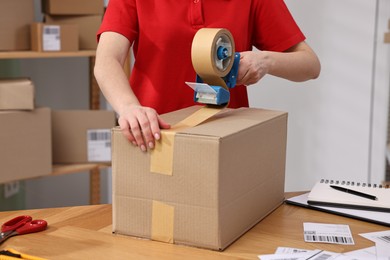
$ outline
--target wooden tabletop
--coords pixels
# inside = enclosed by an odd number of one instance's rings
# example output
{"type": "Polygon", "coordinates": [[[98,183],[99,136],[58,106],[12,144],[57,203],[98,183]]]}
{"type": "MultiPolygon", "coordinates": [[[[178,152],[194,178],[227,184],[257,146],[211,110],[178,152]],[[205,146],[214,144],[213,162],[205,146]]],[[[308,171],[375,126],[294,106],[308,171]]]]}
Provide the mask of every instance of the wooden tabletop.
{"type": "Polygon", "coordinates": [[[257,256],[261,254],[272,254],[278,246],[312,249],[321,249],[336,252],[345,252],[373,246],[372,242],[363,238],[357,234],[363,233],[387,230],[387,227],[322,212],[303,208],[296,206],[283,204],[224,251],[220,252],[179,245],[175,245],[152,241],[126,236],[111,234],[112,212],[112,205],[100,205],[69,207],[18,211],[0,212],[0,223],[3,223],[13,217],[20,215],[30,215],[35,219],[46,219],[49,225],[47,230],[42,232],[12,237],[0,245],[0,250],[11,248],[23,253],[50,259],[258,259],[257,256]],[[305,243],[303,239],[303,222],[311,222],[349,225],[355,241],[354,246],[311,243],[305,243]]]}

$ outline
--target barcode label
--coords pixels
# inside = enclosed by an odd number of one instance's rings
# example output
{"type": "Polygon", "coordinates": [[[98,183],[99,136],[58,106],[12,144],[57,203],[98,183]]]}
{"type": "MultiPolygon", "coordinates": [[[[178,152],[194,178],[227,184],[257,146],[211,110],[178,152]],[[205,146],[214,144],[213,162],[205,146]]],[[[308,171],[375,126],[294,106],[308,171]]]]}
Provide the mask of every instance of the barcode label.
{"type": "Polygon", "coordinates": [[[325,243],[353,245],[354,241],[348,225],[332,224],[310,223],[304,223],[304,239],[306,242],[325,243]]]}
{"type": "Polygon", "coordinates": [[[43,34],[42,36],[43,40],[42,42],[43,46],[43,51],[60,51],[61,49],[60,27],[59,25],[44,25],[43,28],[43,34]]]}
{"type": "Polygon", "coordinates": [[[104,131],[96,131],[92,130],[88,132],[88,140],[95,141],[101,140],[108,141],[106,140],[110,141],[111,140],[111,136],[110,132],[104,131]]]}
{"type": "Polygon", "coordinates": [[[290,248],[285,248],[288,250],[284,250],[282,247],[282,250],[276,250],[278,251],[274,253],[276,254],[263,255],[259,255],[259,258],[262,260],[309,260],[307,259],[314,260],[324,260],[339,259],[336,257],[341,256],[339,255],[341,254],[328,251],[321,250],[315,249],[317,250],[307,250],[300,252],[295,252],[290,250],[290,248]]]}
{"type": "Polygon", "coordinates": [[[328,243],[347,244],[352,244],[353,242],[353,240],[349,237],[332,236],[316,235],[305,235],[305,241],[310,242],[319,242],[328,243]]]}
{"type": "Polygon", "coordinates": [[[59,27],[57,26],[45,26],[44,29],[44,34],[52,34],[59,35],[60,31],[59,27]]]}
{"type": "Polygon", "coordinates": [[[87,137],[88,157],[88,161],[91,162],[106,162],[111,161],[111,133],[110,129],[91,129],[87,130],[87,137]]]}
{"type": "Polygon", "coordinates": [[[326,254],[328,253],[323,253],[323,254],[316,256],[313,258],[310,259],[315,260],[326,260],[330,259],[334,257],[334,255],[326,254]]]}
{"type": "Polygon", "coordinates": [[[379,236],[378,238],[383,241],[390,244],[390,236],[379,236]]]}

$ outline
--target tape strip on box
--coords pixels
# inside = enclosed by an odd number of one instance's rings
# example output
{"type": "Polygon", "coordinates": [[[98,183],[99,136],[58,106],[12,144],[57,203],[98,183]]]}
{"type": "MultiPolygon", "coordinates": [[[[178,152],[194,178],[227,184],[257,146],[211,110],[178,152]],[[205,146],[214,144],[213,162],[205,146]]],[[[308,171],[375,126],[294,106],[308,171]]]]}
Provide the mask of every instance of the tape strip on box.
{"type": "Polygon", "coordinates": [[[220,112],[222,109],[215,108],[203,107],[191,115],[175,125],[171,129],[162,131],[160,141],[156,142],[155,148],[151,151],[151,155],[150,172],[157,173],[172,176],[173,172],[173,160],[174,142],[175,136],[178,131],[198,125],[203,122],[220,112]]]}
{"type": "Polygon", "coordinates": [[[173,238],[174,226],[174,207],[169,205],[162,202],[157,201],[153,200],[152,209],[152,223],[151,238],[154,240],[170,243],[174,242],[173,238]]]}

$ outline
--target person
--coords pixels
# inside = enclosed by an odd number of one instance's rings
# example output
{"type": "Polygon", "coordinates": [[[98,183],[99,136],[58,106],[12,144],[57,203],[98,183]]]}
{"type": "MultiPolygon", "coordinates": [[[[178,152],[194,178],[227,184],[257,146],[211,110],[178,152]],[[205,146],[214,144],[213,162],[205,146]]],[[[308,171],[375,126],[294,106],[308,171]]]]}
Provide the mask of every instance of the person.
{"type": "Polygon", "coordinates": [[[283,0],[183,0],[177,1],[139,0],[110,0],[97,35],[98,43],[94,71],[95,77],[104,95],[118,115],[118,123],[124,136],[143,151],[154,148],[156,140],[161,138],[161,129],[166,129],[171,126],[161,118],[160,114],[195,105],[193,98],[193,90],[186,85],[186,81],[195,81],[196,76],[191,59],[191,46],[194,35],[201,28],[223,28],[230,31],[234,39],[236,52],[241,54],[237,79],[237,86],[231,90],[230,108],[249,107],[246,86],[256,83],[267,74],[298,82],[318,78],[320,71],[320,63],[316,54],[306,42],[306,38],[296,23],[283,0]],[[129,80],[122,68],[132,45],[135,61],[129,80]]]}

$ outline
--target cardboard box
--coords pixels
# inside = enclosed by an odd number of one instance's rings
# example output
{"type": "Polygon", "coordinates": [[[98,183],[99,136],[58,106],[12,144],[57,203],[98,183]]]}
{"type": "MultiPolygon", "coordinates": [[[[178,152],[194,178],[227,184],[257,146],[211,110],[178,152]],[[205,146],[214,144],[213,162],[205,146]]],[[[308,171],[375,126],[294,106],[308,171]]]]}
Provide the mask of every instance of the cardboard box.
{"type": "MultiPolygon", "coordinates": [[[[151,154],[142,152],[126,140],[118,127],[112,130],[113,211],[113,233],[128,235],[174,243],[219,250],[223,250],[281,204],[284,198],[285,163],[287,130],[287,113],[260,109],[243,108],[243,109],[226,110],[203,123],[195,127],[182,130],[176,133],[173,144],[173,175],[167,175],[150,172],[151,154]]],[[[192,107],[164,115],[165,120],[173,124],[192,114],[198,107],[192,107]]]]}
{"type": "Polygon", "coordinates": [[[32,23],[31,26],[31,46],[33,51],[60,51],[64,52],[69,51],[79,51],[79,40],[78,25],[74,24],[58,24],[36,23],[32,23]]]}
{"type": "Polygon", "coordinates": [[[11,78],[9,79],[0,79],[0,110],[30,110],[34,109],[34,104],[35,90],[33,82],[27,78],[11,78]]]}
{"type": "Polygon", "coordinates": [[[91,49],[95,50],[97,46],[96,34],[100,26],[102,19],[102,15],[85,15],[69,16],[65,15],[59,16],[49,15],[45,15],[45,23],[66,24],[77,24],[79,29],[79,48],[82,50],[91,50],[91,49]]]}
{"type": "Polygon", "coordinates": [[[384,43],[390,43],[390,32],[386,32],[384,35],[384,43]]]}
{"type": "Polygon", "coordinates": [[[1,0],[0,3],[0,51],[9,51],[26,50],[30,50],[30,25],[34,20],[34,0],[1,0]]]}
{"type": "Polygon", "coordinates": [[[98,110],[52,110],[53,160],[54,163],[91,163],[102,162],[106,163],[111,162],[111,128],[115,126],[116,119],[114,111],[98,110]]]}
{"type": "Polygon", "coordinates": [[[42,5],[42,12],[46,14],[57,15],[84,15],[103,14],[104,6],[104,0],[43,0],[42,5]]]}
{"type": "Polygon", "coordinates": [[[42,176],[49,175],[52,171],[51,148],[51,125],[50,121],[51,117],[49,108],[38,108],[31,111],[0,111],[0,162],[1,168],[0,183],[4,183],[12,181],[32,178],[42,176]]]}

